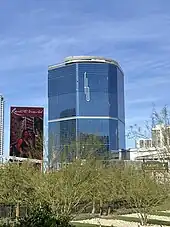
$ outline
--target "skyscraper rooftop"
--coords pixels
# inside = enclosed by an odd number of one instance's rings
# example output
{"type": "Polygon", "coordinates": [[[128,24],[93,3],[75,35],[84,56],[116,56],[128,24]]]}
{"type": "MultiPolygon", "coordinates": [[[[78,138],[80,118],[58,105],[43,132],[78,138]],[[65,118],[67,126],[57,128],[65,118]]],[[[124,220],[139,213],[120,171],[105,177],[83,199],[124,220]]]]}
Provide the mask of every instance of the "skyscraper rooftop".
{"type": "Polygon", "coordinates": [[[82,62],[86,63],[88,62],[99,63],[106,63],[116,65],[122,72],[123,74],[123,71],[120,66],[118,62],[110,58],[106,58],[101,56],[69,56],[63,59],[65,60],[62,63],[51,65],[50,64],[48,68],[49,70],[60,67],[64,65],[75,63],[84,63],[82,62]]]}

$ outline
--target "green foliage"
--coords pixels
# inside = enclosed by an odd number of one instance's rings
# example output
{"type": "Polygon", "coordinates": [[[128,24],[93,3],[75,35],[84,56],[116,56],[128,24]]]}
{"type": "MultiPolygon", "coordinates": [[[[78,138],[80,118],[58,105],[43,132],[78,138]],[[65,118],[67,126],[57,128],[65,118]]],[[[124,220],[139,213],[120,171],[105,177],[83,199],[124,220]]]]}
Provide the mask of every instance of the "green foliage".
{"type": "Polygon", "coordinates": [[[46,205],[32,209],[29,213],[29,215],[24,218],[21,218],[17,220],[13,221],[5,219],[4,220],[0,222],[0,227],[40,227],[75,227],[69,223],[69,218],[67,217],[61,216],[63,217],[55,217],[50,209],[47,205],[46,205]]]}
{"type": "Polygon", "coordinates": [[[30,216],[28,216],[24,218],[19,220],[17,225],[15,226],[18,227],[43,227],[71,227],[71,225],[69,223],[69,219],[66,217],[61,217],[57,219],[56,218],[53,214],[50,208],[46,205],[46,206],[36,208],[38,209],[33,209],[29,215],[30,216]]]}
{"type": "Polygon", "coordinates": [[[5,219],[1,219],[0,222],[0,227],[9,227],[14,226],[15,227],[16,222],[8,218],[3,218],[5,219]]]}
{"type": "Polygon", "coordinates": [[[88,157],[88,159],[84,160],[78,159],[62,168],[60,170],[48,172],[42,172],[35,169],[28,163],[24,163],[20,165],[12,163],[13,164],[7,164],[0,168],[0,202],[6,204],[13,204],[16,208],[16,220],[19,220],[18,226],[28,226],[32,227],[37,226],[68,226],[70,221],[78,214],[84,211],[86,207],[90,208],[93,214],[98,213],[103,214],[102,209],[107,209],[107,214],[110,214],[111,210],[111,206],[115,203],[122,201],[124,206],[125,206],[124,202],[136,212],[140,214],[139,216],[142,224],[147,222],[147,215],[152,212],[154,207],[160,205],[168,198],[169,186],[169,178],[165,176],[166,180],[159,180],[151,171],[145,172],[142,169],[131,166],[122,165],[109,162],[107,164],[95,158],[88,157]],[[26,207],[29,212],[27,216],[22,219],[17,219],[20,216],[19,207],[26,207]],[[46,206],[42,206],[42,204],[46,204],[46,206]]]}
{"type": "Polygon", "coordinates": [[[142,225],[147,224],[148,220],[148,214],[152,212],[156,206],[157,206],[165,202],[169,195],[168,190],[169,186],[166,181],[166,183],[162,182],[151,172],[136,171],[133,167],[129,167],[129,168],[124,169],[124,175],[123,173],[122,183],[126,200],[130,205],[133,209],[135,213],[138,213],[139,218],[142,225]]]}
{"type": "Polygon", "coordinates": [[[0,180],[0,202],[2,203],[13,204],[17,203],[28,204],[32,201],[29,199],[35,197],[33,196],[35,191],[35,179],[37,178],[37,174],[39,174],[39,171],[36,171],[30,164],[26,162],[27,163],[22,163],[21,165],[14,163],[5,164],[0,170],[1,179],[0,180]]]}

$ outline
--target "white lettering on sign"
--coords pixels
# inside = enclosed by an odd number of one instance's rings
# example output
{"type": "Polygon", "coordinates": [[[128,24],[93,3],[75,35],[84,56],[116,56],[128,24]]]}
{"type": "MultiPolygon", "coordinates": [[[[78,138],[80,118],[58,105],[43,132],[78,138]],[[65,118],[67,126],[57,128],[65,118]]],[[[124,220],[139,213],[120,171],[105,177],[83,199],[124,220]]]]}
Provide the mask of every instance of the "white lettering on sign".
{"type": "Polygon", "coordinates": [[[15,107],[11,112],[11,113],[20,114],[43,114],[43,108],[42,110],[38,109],[37,110],[33,109],[35,110],[31,109],[33,110],[29,109],[27,109],[17,110],[15,107]]]}

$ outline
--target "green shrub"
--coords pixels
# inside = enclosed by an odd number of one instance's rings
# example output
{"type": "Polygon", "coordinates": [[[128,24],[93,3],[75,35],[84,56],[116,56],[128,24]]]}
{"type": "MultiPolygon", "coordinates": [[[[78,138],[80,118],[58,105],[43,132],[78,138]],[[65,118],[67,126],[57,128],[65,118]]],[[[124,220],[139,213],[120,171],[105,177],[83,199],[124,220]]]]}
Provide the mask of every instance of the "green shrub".
{"type": "Polygon", "coordinates": [[[16,221],[15,223],[15,221],[10,219],[11,218],[4,218],[0,219],[0,227],[8,227],[15,226],[16,221]]]}
{"type": "Polygon", "coordinates": [[[28,216],[23,218],[19,220],[18,221],[18,225],[17,223],[16,227],[43,227],[69,227],[73,226],[69,223],[69,219],[66,217],[64,217],[56,218],[52,213],[48,206],[45,206],[34,209],[30,212],[28,216]]]}

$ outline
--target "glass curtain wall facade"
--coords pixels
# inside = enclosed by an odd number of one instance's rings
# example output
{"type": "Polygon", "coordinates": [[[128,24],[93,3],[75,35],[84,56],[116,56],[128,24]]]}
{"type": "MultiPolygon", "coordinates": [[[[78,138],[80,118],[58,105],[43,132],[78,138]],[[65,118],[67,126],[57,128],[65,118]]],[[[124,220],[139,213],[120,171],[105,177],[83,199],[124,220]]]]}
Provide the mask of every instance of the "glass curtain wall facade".
{"type": "Polygon", "coordinates": [[[85,60],[81,61],[77,60],[69,63],[66,62],[58,66],[50,66],[48,72],[48,107],[49,111],[48,115],[49,119],[49,135],[54,137],[54,148],[61,151],[75,141],[79,141],[74,150],[81,153],[82,149],[89,151],[94,148],[100,153],[107,151],[116,151],[119,149],[125,149],[125,120],[124,97],[124,76],[122,71],[119,66],[115,63],[92,61],[85,60]],[[96,139],[97,140],[98,148],[96,145],[96,139]]]}

